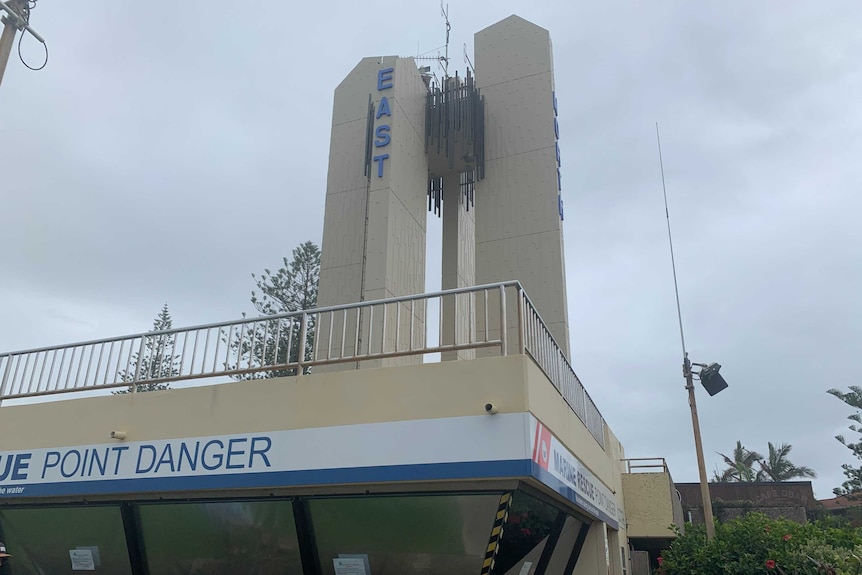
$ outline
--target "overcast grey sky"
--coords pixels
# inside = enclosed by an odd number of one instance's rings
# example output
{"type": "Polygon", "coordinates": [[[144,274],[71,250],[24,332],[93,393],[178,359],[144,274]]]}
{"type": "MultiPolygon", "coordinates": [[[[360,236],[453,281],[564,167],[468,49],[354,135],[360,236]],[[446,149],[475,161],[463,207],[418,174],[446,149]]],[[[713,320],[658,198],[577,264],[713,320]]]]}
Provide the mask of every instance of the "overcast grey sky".
{"type": "MultiPolygon", "coordinates": [[[[815,493],[823,499],[843,480],[839,464],[852,461],[832,436],[843,431],[850,410],[824,390],[862,383],[853,365],[862,347],[862,234],[858,220],[862,207],[861,2],[503,2],[449,2],[454,60],[460,69],[463,42],[472,54],[472,33],[514,13],[550,30],[554,44],[566,212],[565,228],[573,365],[630,457],[666,456],[676,481],[697,480],[690,419],[680,368],[681,359],[654,127],[660,123],[687,343],[693,361],[721,363],[731,388],[714,398],[698,393],[709,473],[737,441],[763,452],[768,441],[793,443],[792,461],[818,470],[815,493]]],[[[0,350],[6,351],[146,330],[162,304],[168,301],[177,326],[234,318],[250,307],[251,273],[274,266],[302,240],[321,241],[332,91],[361,57],[375,55],[415,55],[444,43],[437,1],[396,3],[379,0],[240,4],[215,1],[176,2],[159,14],[152,3],[100,0],[40,2],[33,12],[31,23],[47,39],[52,56],[45,70],[33,73],[11,60],[0,93],[0,247],[0,350]]],[[[25,37],[24,56],[38,64],[39,45],[25,37]]],[[[436,271],[429,279],[429,290],[439,285],[436,271]]]]}

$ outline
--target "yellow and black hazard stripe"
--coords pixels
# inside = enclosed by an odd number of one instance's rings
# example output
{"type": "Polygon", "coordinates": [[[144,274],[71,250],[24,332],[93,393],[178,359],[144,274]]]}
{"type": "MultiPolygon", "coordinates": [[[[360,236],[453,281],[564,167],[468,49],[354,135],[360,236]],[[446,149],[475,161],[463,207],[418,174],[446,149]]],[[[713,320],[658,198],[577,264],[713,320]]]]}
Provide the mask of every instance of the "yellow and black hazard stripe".
{"type": "Polygon", "coordinates": [[[481,575],[489,575],[492,571],[497,553],[499,549],[499,545],[503,532],[503,528],[507,520],[508,514],[512,499],[512,492],[506,492],[501,496],[486,552],[481,572],[481,575]]]}

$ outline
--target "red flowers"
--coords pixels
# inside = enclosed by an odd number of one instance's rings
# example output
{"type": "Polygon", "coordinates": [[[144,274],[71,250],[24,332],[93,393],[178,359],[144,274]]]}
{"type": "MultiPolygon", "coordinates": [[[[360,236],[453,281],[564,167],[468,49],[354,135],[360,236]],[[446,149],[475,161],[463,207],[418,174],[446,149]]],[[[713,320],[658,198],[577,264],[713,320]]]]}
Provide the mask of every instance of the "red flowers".
{"type": "Polygon", "coordinates": [[[664,561],[663,557],[659,556],[657,559],[657,562],[659,566],[662,566],[664,561]]]}
{"type": "Polygon", "coordinates": [[[782,537],[783,541],[787,541],[791,539],[793,537],[789,534],[786,534],[782,537]]]}
{"type": "Polygon", "coordinates": [[[775,561],[770,559],[771,560],[767,560],[765,564],[766,568],[771,570],[774,569],[775,569],[776,565],[775,561]]]}

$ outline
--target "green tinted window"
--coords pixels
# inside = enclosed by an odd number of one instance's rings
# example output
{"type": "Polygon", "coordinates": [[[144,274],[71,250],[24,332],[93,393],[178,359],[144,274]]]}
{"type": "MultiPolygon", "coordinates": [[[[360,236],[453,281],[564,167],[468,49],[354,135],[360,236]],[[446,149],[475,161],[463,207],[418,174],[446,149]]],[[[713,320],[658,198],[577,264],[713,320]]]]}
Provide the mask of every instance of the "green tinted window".
{"type": "Polygon", "coordinates": [[[9,560],[10,572],[16,575],[64,574],[81,573],[73,570],[70,551],[83,552],[82,560],[86,563],[88,557],[92,557],[94,569],[90,572],[117,575],[131,575],[128,552],[120,509],[116,506],[97,506],[91,507],[8,509],[0,511],[0,523],[8,552],[14,556],[9,560]]]}
{"type": "Polygon", "coordinates": [[[461,495],[457,496],[416,496],[310,500],[309,504],[323,575],[335,575],[334,560],[342,557],[367,559],[372,574],[377,575],[445,575],[480,572],[499,500],[499,495],[461,495]]]}
{"type": "Polygon", "coordinates": [[[289,501],[262,501],[258,502],[222,502],[142,505],[139,509],[145,552],[151,575],[234,575],[238,574],[283,575],[302,575],[292,503],[289,501]]]}

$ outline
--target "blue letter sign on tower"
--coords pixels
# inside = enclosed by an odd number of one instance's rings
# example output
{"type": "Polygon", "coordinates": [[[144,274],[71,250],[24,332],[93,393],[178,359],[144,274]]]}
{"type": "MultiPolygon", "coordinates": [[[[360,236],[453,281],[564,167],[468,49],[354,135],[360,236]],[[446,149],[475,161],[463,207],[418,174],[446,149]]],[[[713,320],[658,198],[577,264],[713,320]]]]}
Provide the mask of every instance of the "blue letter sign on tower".
{"type": "Polygon", "coordinates": [[[559,144],[559,130],[558,117],[557,99],[554,91],[552,93],[552,102],[554,114],[555,149],[557,168],[558,204],[558,208],[560,219],[564,221],[564,211],[562,195],[561,173],[560,169],[561,163],[561,158],[559,144]]]}
{"type": "MultiPolygon", "coordinates": [[[[378,125],[374,131],[375,138],[374,143],[375,148],[385,148],[391,143],[391,127],[389,123],[378,125]]],[[[394,68],[390,67],[379,70],[377,76],[377,86],[378,92],[393,88],[393,81],[394,68]]],[[[391,110],[388,98],[386,96],[382,96],[375,115],[375,120],[379,120],[384,116],[391,118],[391,110]]],[[[377,163],[377,177],[382,178],[384,174],[384,163],[389,157],[389,153],[382,153],[372,157],[373,162],[377,163]]]]}

